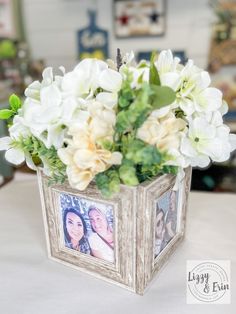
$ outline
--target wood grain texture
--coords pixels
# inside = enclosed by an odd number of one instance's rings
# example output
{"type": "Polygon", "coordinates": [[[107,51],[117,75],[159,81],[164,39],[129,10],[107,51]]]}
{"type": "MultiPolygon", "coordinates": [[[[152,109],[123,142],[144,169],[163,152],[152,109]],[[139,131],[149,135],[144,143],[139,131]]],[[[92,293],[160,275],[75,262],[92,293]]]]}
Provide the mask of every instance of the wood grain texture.
{"type": "Polygon", "coordinates": [[[39,168],[38,173],[38,178],[43,214],[47,245],[48,252],[48,256],[52,259],[76,269],[91,274],[96,277],[103,279],[142,295],[149,283],[153,278],[178,245],[183,238],[185,229],[187,201],[191,179],[191,168],[188,168],[181,189],[181,201],[178,206],[179,216],[179,225],[177,233],[164,249],[158,257],[154,260],[154,237],[155,205],[158,198],[169,189],[172,188],[175,182],[175,176],[171,175],[165,175],[159,176],[151,181],[147,181],[136,187],[129,187],[121,184],[121,191],[111,199],[106,199],[102,197],[93,181],[85,191],[78,191],[70,187],[67,181],[64,185],[58,185],[48,186],[48,179],[39,168]],[[115,259],[113,263],[96,258],[65,247],[63,233],[60,205],[59,200],[61,193],[68,194],[100,203],[111,205],[113,209],[114,225],[114,249],[115,259]]]}

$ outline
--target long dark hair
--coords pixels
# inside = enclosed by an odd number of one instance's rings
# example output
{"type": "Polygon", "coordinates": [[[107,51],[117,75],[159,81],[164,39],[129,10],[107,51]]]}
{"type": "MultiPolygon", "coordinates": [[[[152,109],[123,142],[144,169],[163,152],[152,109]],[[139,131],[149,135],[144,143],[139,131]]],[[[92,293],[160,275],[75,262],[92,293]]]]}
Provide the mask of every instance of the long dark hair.
{"type": "Polygon", "coordinates": [[[66,241],[69,243],[71,242],[71,239],[68,233],[66,226],[66,218],[68,213],[73,213],[78,216],[81,220],[83,225],[84,233],[83,237],[80,239],[79,244],[81,245],[85,240],[85,235],[87,235],[87,227],[83,217],[80,212],[79,212],[73,208],[68,208],[64,211],[63,218],[63,228],[66,241]]]}

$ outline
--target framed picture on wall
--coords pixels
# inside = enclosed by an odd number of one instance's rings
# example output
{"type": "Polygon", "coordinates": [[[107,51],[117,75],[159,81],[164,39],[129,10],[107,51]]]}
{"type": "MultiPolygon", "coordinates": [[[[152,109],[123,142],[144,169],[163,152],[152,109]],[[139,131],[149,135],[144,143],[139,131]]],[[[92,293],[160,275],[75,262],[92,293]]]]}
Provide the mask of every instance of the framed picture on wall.
{"type": "Polygon", "coordinates": [[[136,0],[132,1],[128,0],[114,0],[114,13],[115,33],[116,37],[120,38],[124,38],[146,36],[163,36],[165,32],[166,24],[166,0],[136,0]]]}
{"type": "Polygon", "coordinates": [[[15,30],[13,14],[13,4],[11,0],[0,0],[0,38],[13,38],[15,35],[15,30]]]}

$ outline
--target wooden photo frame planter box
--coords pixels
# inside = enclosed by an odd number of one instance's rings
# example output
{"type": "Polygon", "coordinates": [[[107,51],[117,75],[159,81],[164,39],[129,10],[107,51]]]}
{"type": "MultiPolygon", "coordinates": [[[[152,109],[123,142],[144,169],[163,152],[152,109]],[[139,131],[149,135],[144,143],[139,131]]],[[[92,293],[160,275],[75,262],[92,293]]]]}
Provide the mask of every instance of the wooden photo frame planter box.
{"type": "Polygon", "coordinates": [[[161,175],[150,181],[146,181],[136,187],[121,186],[121,191],[111,199],[103,198],[93,182],[84,192],[73,189],[67,184],[49,186],[47,177],[39,170],[38,175],[49,258],[97,277],[119,285],[139,294],[143,294],[147,286],[184,237],[186,210],[191,178],[191,168],[186,168],[185,177],[180,186],[178,191],[172,192],[176,177],[172,175],[161,175]],[[91,216],[92,211],[107,223],[112,240],[103,242],[103,238],[95,227],[95,222],[91,216]],[[82,237],[77,247],[73,245],[73,241],[68,241],[69,228],[75,221],[83,233],[82,237]],[[68,208],[73,209],[68,217],[68,208]],[[99,251],[103,253],[99,255],[93,253],[99,251]],[[76,217],[76,212],[80,212],[80,216],[76,217]]]}

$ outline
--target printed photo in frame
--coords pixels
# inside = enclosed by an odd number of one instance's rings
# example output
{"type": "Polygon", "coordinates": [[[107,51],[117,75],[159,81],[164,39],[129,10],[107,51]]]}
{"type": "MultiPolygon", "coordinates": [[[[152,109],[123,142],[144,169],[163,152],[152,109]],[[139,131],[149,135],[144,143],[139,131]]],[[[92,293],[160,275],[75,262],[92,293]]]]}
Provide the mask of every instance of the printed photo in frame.
{"type": "Polygon", "coordinates": [[[115,257],[114,249],[113,222],[113,206],[93,200],[94,201],[69,194],[61,193],[59,197],[60,201],[61,217],[61,238],[64,238],[63,245],[68,249],[92,256],[109,262],[114,263],[115,257]]]}
{"type": "Polygon", "coordinates": [[[136,0],[132,1],[128,0],[114,0],[114,30],[116,38],[124,38],[148,36],[162,36],[165,34],[166,26],[166,0],[136,0]]]}
{"type": "Polygon", "coordinates": [[[154,221],[153,230],[153,248],[152,271],[154,274],[157,271],[162,260],[166,258],[173,249],[177,243],[183,239],[185,227],[186,216],[186,212],[187,196],[186,189],[189,190],[189,182],[192,177],[188,175],[188,169],[184,178],[180,184],[177,190],[174,189],[175,182],[170,186],[166,186],[161,194],[154,200],[153,205],[153,223],[154,221]],[[158,223],[161,218],[163,225],[158,223]]]}
{"type": "Polygon", "coordinates": [[[161,253],[174,237],[178,231],[178,225],[177,227],[179,210],[178,206],[179,190],[175,191],[172,189],[167,190],[161,197],[157,199],[156,204],[156,212],[154,224],[155,235],[154,238],[154,258],[157,258],[161,253]]]}

